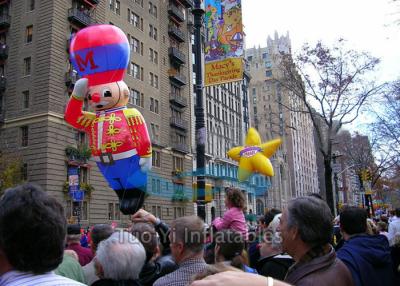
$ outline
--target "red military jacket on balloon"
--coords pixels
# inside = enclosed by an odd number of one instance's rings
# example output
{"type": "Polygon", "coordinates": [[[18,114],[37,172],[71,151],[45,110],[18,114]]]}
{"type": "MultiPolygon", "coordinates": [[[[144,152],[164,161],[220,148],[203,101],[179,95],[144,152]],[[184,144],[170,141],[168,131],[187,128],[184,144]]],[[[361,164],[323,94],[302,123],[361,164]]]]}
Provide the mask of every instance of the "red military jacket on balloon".
{"type": "MultiPolygon", "coordinates": [[[[150,157],[152,154],[151,143],[144,119],[140,112],[134,108],[128,108],[124,107],[116,108],[94,113],[82,111],[83,104],[83,100],[77,98],[72,96],[67,106],[65,114],[65,119],[69,124],[78,129],[85,131],[89,136],[90,147],[94,158],[106,153],[117,154],[122,155],[134,149],[140,157],[150,157]]],[[[123,159],[123,156],[118,159],[123,159]]]]}

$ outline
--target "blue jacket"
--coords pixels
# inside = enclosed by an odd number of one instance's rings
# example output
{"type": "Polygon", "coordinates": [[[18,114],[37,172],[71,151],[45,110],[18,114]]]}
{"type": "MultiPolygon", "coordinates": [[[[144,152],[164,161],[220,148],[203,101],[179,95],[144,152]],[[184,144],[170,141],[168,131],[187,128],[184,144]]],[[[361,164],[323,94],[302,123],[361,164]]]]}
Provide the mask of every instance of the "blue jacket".
{"type": "Polygon", "coordinates": [[[378,285],[389,286],[393,285],[393,274],[391,257],[389,245],[387,238],[382,235],[368,235],[364,234],[354,236],[344,243],[344,244],[337,252],[337,257],[343,261],[349,269],[352,275],[355,286],[380,286],[378,285]]]}

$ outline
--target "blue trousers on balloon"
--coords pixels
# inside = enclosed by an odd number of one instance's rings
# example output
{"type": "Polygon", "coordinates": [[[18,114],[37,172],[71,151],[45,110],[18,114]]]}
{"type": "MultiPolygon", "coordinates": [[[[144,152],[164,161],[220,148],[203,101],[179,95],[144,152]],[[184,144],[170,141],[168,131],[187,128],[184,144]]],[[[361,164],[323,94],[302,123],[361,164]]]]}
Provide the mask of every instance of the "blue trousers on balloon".
{"type": "Polygon", "coordinates": [[[140,157],[141,156],[136,155],[132,156],[132,157],[113,161],[113,163],[111,164],[96,162],[101,172],[108,182],[110,186],[113,190],[142,189],[146,187],[147,181],[147,174],[141,171],[139,163],[140,157]]]}

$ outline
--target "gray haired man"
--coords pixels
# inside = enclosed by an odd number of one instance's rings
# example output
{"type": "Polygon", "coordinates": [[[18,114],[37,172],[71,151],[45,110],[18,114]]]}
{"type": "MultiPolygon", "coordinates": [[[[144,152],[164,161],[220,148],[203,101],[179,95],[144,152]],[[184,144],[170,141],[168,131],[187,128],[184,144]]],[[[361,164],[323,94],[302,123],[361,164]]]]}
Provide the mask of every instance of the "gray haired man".
{"type": "Polygon", "coordinates": [[[139,274],[146,260],[146,254],[143,246],[136,237],[127,232],[114,232],[108,239],[101,241],[96,253],[95,262],[96,272],[101,279],[93,283],[92,286],[116,285],[121,286],[136,286],[140,285],[138,282],[139,274]]]}
{"type": "MultiPolygon", "coordinates": [[[[98,224],[93,227],[93,228],[91,232],[91,244],[90,244],[93,255],[97,254],[96,253],[97,248],[100,242],[106,239],[112,235],[114,231],[110,224],[98,224]]],[[[83,271],[88,285],[92,285],[92,283],[100,279],[99,278],[96,274],[95,271],[95,263],[93,259],[91,262],[87,264],[83,267],[83,271]]]]}
{"type": "Polygon", "coordinates": [[[332,216],[328,206],[323,200],[309,196],[305,197],[300,197],[290,201],[287,207],[283,212],[280,222],[279,228],[282,238],[282,249],[294,258],[295,264],[290,267],[284,281],[295,285],[323,285],[327,286],[342,285],[342,286],[353,285],[351,274],[345,265],[338,259],[330,243],[333,231],[332,216]]]}

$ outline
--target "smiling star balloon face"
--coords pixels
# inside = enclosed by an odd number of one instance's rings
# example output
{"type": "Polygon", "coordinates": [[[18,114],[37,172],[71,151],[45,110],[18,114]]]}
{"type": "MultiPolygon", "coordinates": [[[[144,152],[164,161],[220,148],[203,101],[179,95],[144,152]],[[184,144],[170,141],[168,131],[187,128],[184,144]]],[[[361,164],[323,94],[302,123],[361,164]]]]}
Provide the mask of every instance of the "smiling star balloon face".
{"type": "Polygon", "coordinates": [[[261,139],[258,132],[254,128],[250,128],[246,137],[245,146],[241,146],[235,147],[229,150],[227,154],[232,159],[239,162],[238,179],[240,181],[245,181],[255,172],[268,176],[274,176],[274,172],[273,167],[269,159],[276,151],[279,147],[281,143],[281,139],[277,139],[269,141],[265,143],[261,143],[261,139]]]}

